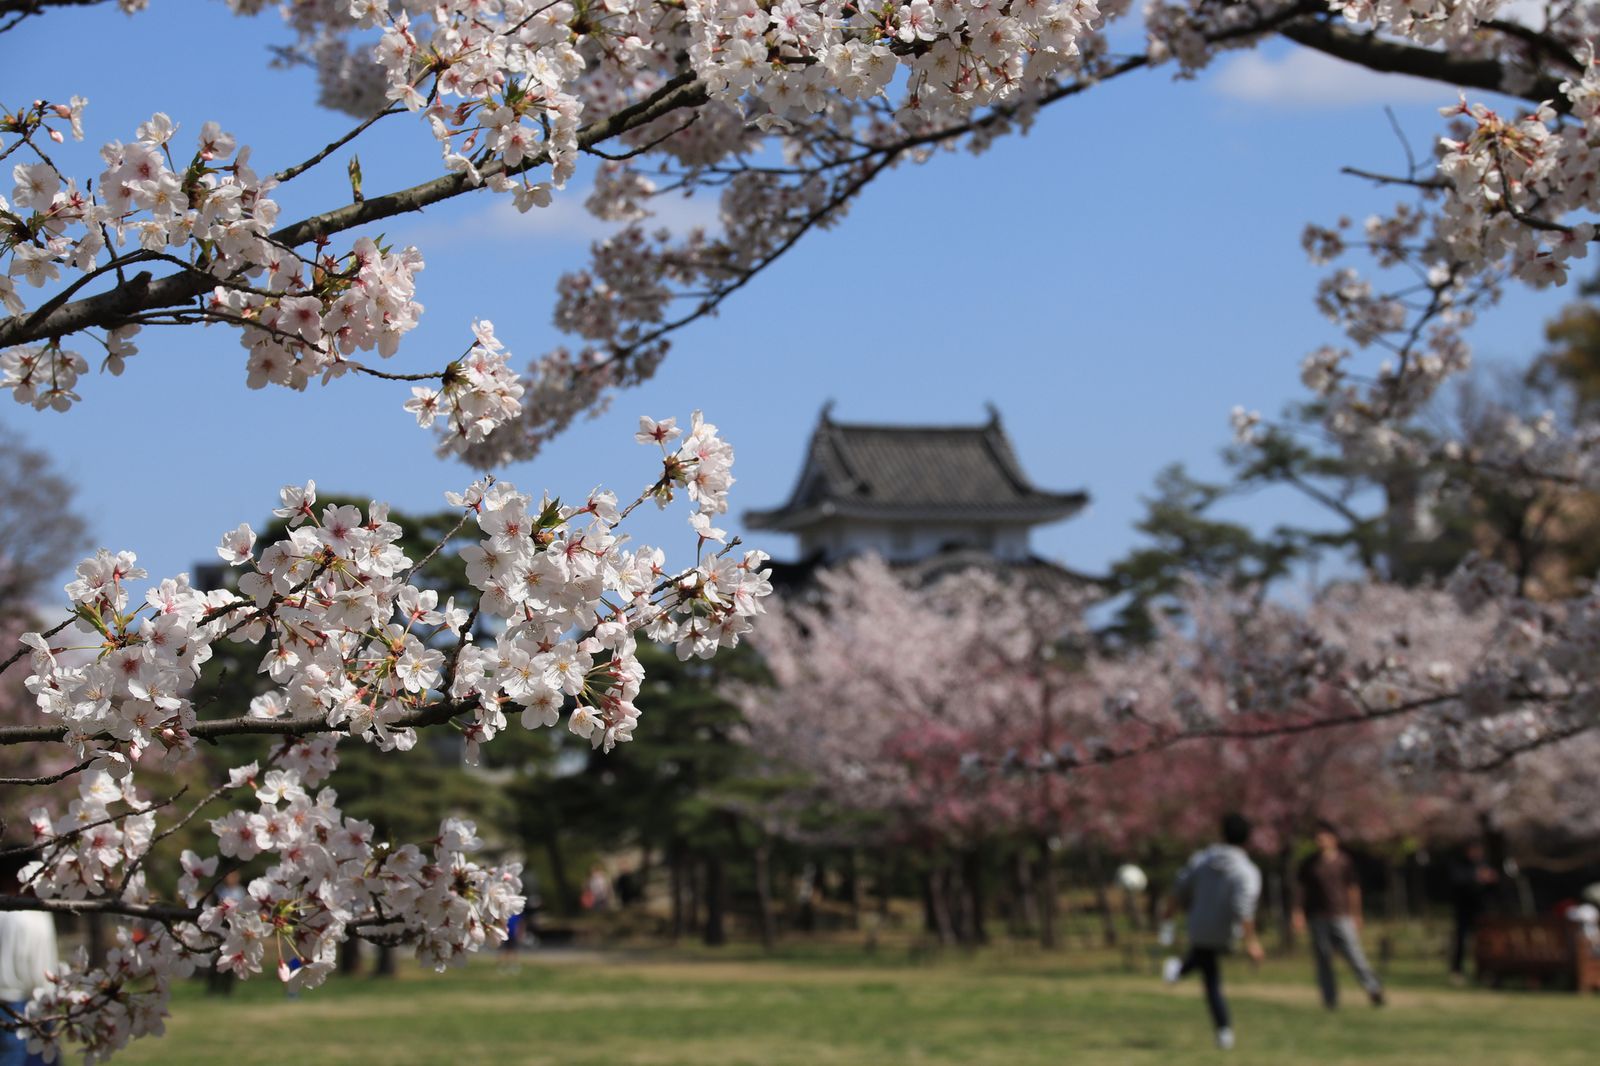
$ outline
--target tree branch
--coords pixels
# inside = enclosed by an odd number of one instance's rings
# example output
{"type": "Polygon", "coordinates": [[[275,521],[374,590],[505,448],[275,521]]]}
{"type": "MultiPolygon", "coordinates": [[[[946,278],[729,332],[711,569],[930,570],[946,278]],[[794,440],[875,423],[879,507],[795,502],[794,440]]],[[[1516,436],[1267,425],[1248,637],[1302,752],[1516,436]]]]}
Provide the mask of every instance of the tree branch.
{"type": "Polygon", "coordinates": [[[54,774],[37,777],[17,777],[0,778],[0,785],[27,786],[43,786],[57,783],[87,768],[95,761],[91,758],[83,761],[65,770],[54,774]]]}
{"type": "Polygon", "coordinates": [[[1328,55],[1380,72],[1406,74],[1453,85],[1522,98],[1535,103],[1549,100],[1556,112],[1565,113],[1570,110],[1570,104],[1560,90],[1560,79],[1536,74],[1529,89],[1516,93],[1505,86],[1518,78],[1519,73],[1493,59],[1464,59],[1442,52],[1400,43],[1352,30],[1341,24],[1319,20],[1294,21],[1280,27],[1277,32],[1290,40],[1328,55]]]}
{"type": "MultiPolygon", "coordinates": [[[[71,334],[92,327],[111,328],[135,313],[181,306],[219,284],[217,276],[193,269],[155,279],[148,270],[135,276],[126,285],[55,308],[48,315],[23,314],[0,319],[0,348],[71,334]]],[[[285,226],[270,236],[271,241],[292,248],[380,220],[416,211],[478,188],[465,173],[452,173],[400,191],[365,199],[285,226]]],[[[649,97],[583,129],[577,137],[580,150],[601,143],[680,108],[705,102],[705,89],[692,72],[685,71],[669,81],[649,97]]],[[[496,161],[480,169],[482,177],[520,174],[548,162],[548,150],[529,157],[513,168],[496,161]]]]}
{"type": "Polygon", "coordinates": [[[105,898],[76,900],[51,898],[43,899],[33,896],[0,895],[0,911],[41,911],[71,914],[106,913],[122,915],[165,923],[175,921],[193,921],[199,917],[200,909],[167,905],[134,903],[116,899],[105,898]]]}

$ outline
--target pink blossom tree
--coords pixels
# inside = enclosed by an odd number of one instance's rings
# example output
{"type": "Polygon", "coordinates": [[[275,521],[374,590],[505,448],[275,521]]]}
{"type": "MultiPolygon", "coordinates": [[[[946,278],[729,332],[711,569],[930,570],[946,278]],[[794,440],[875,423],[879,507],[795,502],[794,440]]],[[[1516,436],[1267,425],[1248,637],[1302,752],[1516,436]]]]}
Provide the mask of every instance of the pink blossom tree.
{"type": "MultiPolygon", "coordinates": [[[[920,588],[910,586],[879,559],[864,558],[819,576],[818,596],[784,604],[770,612],[754,635],[774,683],[742,686],[735,692],[748,721],[750,744],[774,762],[803,772],[807,790],[822,804],[871,816],[880,842],[896,842],[942,856],[928,871],[931,914],[942,937],[954,938],[950,864],[983,842],[1018,836],[1037,848],[1047,901],[1054,899],[1050,841],[1072,827],[1081,800],[1075,783],[1043,775],[992,772],[994,767],[1056,758],[1082,717],[1099,709],[1077,677],[1074,660],[1085,651],[1084,611],[1089,597],[1068,587],[1033,588],[991,572],[965,571],[920,588]]],[[[1047,902],[1042,916],[1046,941],[1054,941],[1053,912],[1047,902]]]]}

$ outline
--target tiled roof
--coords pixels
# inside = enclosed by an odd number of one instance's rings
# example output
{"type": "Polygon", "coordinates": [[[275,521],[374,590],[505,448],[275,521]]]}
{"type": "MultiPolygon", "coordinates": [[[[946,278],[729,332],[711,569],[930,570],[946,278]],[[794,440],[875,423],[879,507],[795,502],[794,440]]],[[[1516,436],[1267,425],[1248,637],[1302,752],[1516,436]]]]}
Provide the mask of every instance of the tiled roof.
{"type": "Polygon", "coordinates": [[[796,529],[833,516],[927,521],[943,518],[970,518],[1033,523],[1065,518],[1082,508],[1089,498],[1082,492],[1049,492],[1036,488],[1022,471],[1011,444],[992,408],[989,422],[974,426],[910,426],[834,423],[825,407],[812,438],[805,466],[790,500],[779,508],[746,513],[746,524],[753,528],[796,529]]]}

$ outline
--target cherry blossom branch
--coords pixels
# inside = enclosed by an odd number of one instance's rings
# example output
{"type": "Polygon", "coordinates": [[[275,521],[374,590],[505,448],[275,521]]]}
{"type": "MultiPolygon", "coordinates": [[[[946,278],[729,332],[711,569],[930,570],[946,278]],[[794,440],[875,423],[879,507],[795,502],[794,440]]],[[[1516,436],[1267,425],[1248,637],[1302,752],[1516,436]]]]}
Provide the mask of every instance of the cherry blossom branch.
{"type": "Polygon", "coordinates": [[[163,800],[140,808],[121,811],[75,827],[68,832],[29,844],[22,844],[0,849],[0,858],[39,853],[75,840],[90,830],[113,824],[135,816],[160,810],[174,803],[187,793],[189,786],[185,785],[175,793],[163,800]]]}
{"type": "Polygon", "coordinates": [[[1439,177],[1427,178],[1405,177],[1384,174],[1350,166],[1340,167],[1340,173],[1347,175],[1370,180],[1380,185],[1401,185],[1431,191],[1442,191],[1449,188],[1450,184],[1446,179],[1439,177]]]}
{"type": "MultiPolygon", "coordinates": [[[[1252,742],[1366,725],[1461,701],[1461,694],[1453,692],[1410,699],[1390,706],[1371,708],[1354,701],[1360,709],[1347,713],[1280,723],[1234,727],[1223,726],[1173,731],[1132,746],[1116,747],[1102,741],[1094,745],[1086,758],[1050,756],[1033,763],[1020,763],[1014,760],[988,762],[991,767],[1050,774],[1065,773],[1090,765],[1100,765],[1129,760],[1198,741],[1229,741],[1252,742]]],[[[1486,772],[1505,766],[1519,756],[1600,728],[1600,722],[1580,723],[1532,738],[1523,743],[1499,749],[1490,760],[1462,762],[1456,769],[1471,773],[1486,772]]],[[[1548,696],[1536,693],[1521,693],[1511,697],[1514,703],[1567,702],[1570,695],[1548,696]]],[[[1136,714],[1130,717],[1153,730],[1162,730],[1162,726],[1136,714]]]]}
{"type": "MultiPolygon", "coordinates": [[[[0,675],[31,651],[30,646],[24,645],[0,663],[0,675]]],[[[57,635],[73,623],[77,618],[69,617],[50,629],[43,631],[41,636],[47,638],[57,635]]]]}
{"type": "MultiPolygon", "coordinates": [[[[423,568],[455,537],[465,528],[467,522],[472,518],[475,513],[474,509],[469,508],[464,511],[461,517],[433,546],[425,556],[405,571],[403,576],[408,582],[412,576],[423,568]]],[[[485,479],[489,484],[493,484],[493,477],[485,479]]]]}
{"type": "Polygon", "coordinates": [[[1507,746],[1497,746],[1496,754],[1485,760],[1473,760],[1463,764],[1458,768],[1470,773],[1486,773],[1505,767],[1524,755],[1561,743],[1593,731],[1600,726],[1592,723],[1579,723],[1543,734],[1520,743],[1507,746]]]}
{"type": "Polygon", "coordinates": [[[41,898],[34,896],[0,895],[0,911],[42,911],[54,913],[77,914],[105,913],[150,920],[162,923],[192,921],[199,916],[201,908],[139,903],[112,898],[83,899],[41,898]]]}
{"type": "MultiPolygon", "coordinates": [[[[132,879],[160,843],[187,826],[202,809],[236,787],[232,781],[226,781],[211,790],[208,794],[199,800],[180,818],[152,837],[145,849],[128,863],[116,892],[119,897],[125,892],[132,879]]],[[[286,746],[280,746],[278,750],[272,753],[260,767],[263,772],[275,765],[287,751],[286,746]]]]}
{"type": "Polygon", "coordinates": [[[273,175],[273,179],[280,184],[284,184],[320,163],[334,152],[351,142],[382,118],[392,115],[404,113],[406,109],[399,105],[393,105],[376,113],[301,163],[286,168],[273,175]]]}
{"type": "MultiPolygon", "coordinates": [[[[182,306],[218,285],[218,279],[206,271],[192,270],[157,278],[147,270],[112,290],[65,304],[44,315],[15,315],[0,320],[0,348],[64,336],[92,327],[113,327],[142,312],[182,306]]],[[[401,190],[373,197],[301,220],[274,231],[269,240],[292,248],[383,219],[417,211],[478,188],[466,174],[454,173],[401,190]]],[[[583,129],[577,136],[580,148],[604,142],[680,108],[705,102],[705,89],[692,72],[682,72],[651,95],[583,129]]],[[[481,176],[516,175],[548,162],[548,149],[530,155],[514,167],[496,160],[480,170],[481,176]]]]}
{"type": "Polygon", "coordinates": [[[37,777],[30,777],[0,778],[0,785],[31,786],[45,786],[57,783],[86,769],[94,764],[95,759],[91,758],[83,761],[67,769],[54,774],[37,777]]]}

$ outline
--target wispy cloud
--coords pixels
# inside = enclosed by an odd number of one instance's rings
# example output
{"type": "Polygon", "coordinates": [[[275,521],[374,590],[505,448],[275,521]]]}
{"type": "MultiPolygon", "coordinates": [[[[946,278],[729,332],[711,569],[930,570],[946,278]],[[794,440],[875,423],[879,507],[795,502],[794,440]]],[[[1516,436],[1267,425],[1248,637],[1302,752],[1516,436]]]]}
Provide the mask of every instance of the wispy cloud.
{"type": "Polygon", "coordinates": [[[1308,49],[1296,48],[1275,59],[1253,51],[1234,55],[1211,82],[1214,90],[1232,99],[1271,106],[1297,108],[1332,108],[1379,103],[1431,102],[1449,104],[1453,90],[1433,81],[1401,75],[1379,73],[1308,49]]]}

